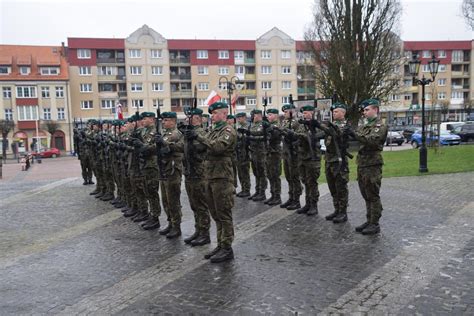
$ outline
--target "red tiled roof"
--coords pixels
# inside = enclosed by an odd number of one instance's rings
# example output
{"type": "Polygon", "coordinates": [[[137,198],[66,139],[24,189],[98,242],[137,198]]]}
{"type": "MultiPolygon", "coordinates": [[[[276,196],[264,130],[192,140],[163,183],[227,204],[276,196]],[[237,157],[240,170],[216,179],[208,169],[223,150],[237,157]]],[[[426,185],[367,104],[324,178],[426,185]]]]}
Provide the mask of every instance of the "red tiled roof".
{"type": "Polygon", "coordinates": [[[68,48],[100,49],[125,49],[125,40],[122,38],[117,39],[115,38],[68,38],[68,48]]]}
{"type": "Polygon", "coordinates": [[[168,40],[168,49],[196,50],[201,50],[199,49],[208,50],[217,50],[221,49],[230,50],[255,50],[256,44],[255,40],[196,40],[176,39],[168,40]]]}
{"type": "Polygon", "coordinates": [[[459,50],[463,49],[464,50],[472,50],[472,41],[404,41],[404,50],[408,51],[415,50],[459,50]]]}
{"type": "Polygon", "coordinates": [[[31,65],[31,55],[20,55],[16,56],[16,64],[19,65],[31,65]]]}

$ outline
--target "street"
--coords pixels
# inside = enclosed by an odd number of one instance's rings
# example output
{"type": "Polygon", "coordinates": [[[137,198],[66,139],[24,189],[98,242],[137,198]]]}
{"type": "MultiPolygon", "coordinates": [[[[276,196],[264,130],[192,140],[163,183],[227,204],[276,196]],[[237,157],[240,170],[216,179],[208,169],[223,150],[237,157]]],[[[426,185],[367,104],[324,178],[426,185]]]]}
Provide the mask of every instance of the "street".
{"type": "MultiPolygon", "coordinates": [[[[0,294],[0,315],[34,314],[63,315],[87,314],[102,315],[173,314],[251,315],[258,314],[296,315],[369,313],[374,314],[427,314],[472,315],[474,311],[474,201],[473,197],[474,173],[392,178],[383,180],[381,195],[384,208],[381,224],[382,232],[379,236],[364,236],[354,232],[354,227],[365,221],[365,206],[356,182],[350,182],[349,222],[337,225],[325,220],[324,216],[332,212],[332,201],[326,184],[320,185],[319,215],[312,217],[238,198],[234,209],[235,239],[234,243],[235,261],[212,265],[202,256],[215,246],[215,226],[211,231],[212,245],[193,248],[181,241],[193,232],[193,218],[184,188],[181,197],[183,217],[183,238],[169,240],[154,231],[145,231],[108,203],[97,200],[89,195],[94,186],[83,186],[78,159],[71,157],[45,159],[27,172],[19,172],[19,164],[6,163],[0,183],[0,294]]],[[[287,186],[283,179],[283,199],[287,198],[287,186]]],[[[167,220],[161,215],[162,224],[167,220]]]]}

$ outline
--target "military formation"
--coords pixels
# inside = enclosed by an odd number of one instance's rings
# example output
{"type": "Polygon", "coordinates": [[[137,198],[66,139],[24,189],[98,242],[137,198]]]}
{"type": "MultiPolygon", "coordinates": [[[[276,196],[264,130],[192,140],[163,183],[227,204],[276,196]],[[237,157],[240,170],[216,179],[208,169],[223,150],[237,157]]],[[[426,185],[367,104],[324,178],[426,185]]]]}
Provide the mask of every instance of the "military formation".
{"type": "Polygon", "coordinates": [[[353,157],[348,151],[348,140],[357,140],[360,146],[357,158],[357,177],[361,193],[366,203],[367,221],[356,228],[357,232],[368,235],[380,233],[379,221],[382,210],[379,192],[381,184],[383,159],[381,154],[388,130],[379,118],[379,101],[373,98],[361,103],[366,122],[354,130],[346,121],[346,105],[339,103],[332,104],[332,121],[320,121],[315,118],[316,110],[312,105],[306,105],[297,110],[292,102],[282,106],[283,118],[278,109],[253,110],[248,118],[245,112],[230,115],[227,103],[217,102],[209,106],[212,124],[208,123],[202,110],[195,106],[186,112],[186,122],[179,123],[176,112],[137,112],[126,120],[89,120],[86,127],[74,129],[74,143],[81,165],[84,185],[91,185],[95,175],[96,187],[90,194],[96,198],[111,203],[145,230],[159,229],[159,233],[171,239],[181,236],[181,184],[183,176],[190,207],[194,215],[194,232],[183,241],[192,246],[202,246],[211,243],[210,233],[211,217],[216,222],[217,246],[204,257],[214,263],[234,259],[232,244],[234,237],[232,210],[236,197],[292,210],[299,214],[310,216],[318,215],[318,182],[323,154],[320,147],[320,140],[324,139],[326,147],[325,158],[325,174],[335,210],[325,218],[337,224],[347,222],[349,168],[348,159],[353,157]],[[282,168],[288,185],[288,201],[281,200],[281,178],[282,168]],[[251,171],[255,179],[254,191],[251,193],[251,171]],[[160,221],[162,209],[166,215],[166,225],[160,221]],[[299,201],[304,189],[304,204],[299,201]],[[269,186],[270,196],[265,195],[269,186]]]}

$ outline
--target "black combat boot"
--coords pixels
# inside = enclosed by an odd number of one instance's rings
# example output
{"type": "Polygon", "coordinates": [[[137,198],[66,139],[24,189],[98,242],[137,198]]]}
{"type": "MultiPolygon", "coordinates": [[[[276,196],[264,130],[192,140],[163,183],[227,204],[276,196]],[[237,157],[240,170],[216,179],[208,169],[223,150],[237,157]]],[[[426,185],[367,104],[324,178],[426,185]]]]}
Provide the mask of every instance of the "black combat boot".
{"type": "Polygon", "coordinates": [[[296,210],[301,208],[301,204],[300,204],[299,200],[293,200],[293,203],[288,206],[287,205],[287,210],[296,210]]]}
{"type": "Polygon", "coordinates": [[[98,188],[96,188],[96,189],[89,193],[89,195],[95,195],[99,193],[100,192],[98,188]]]}
{"type": "Polygon", "coordinates": [[[119,198],[118,196],[116,197],[108,203],[111,203],[109,204],[115,205],[117,202],[118,204],[119,198]]]}
{"type": "Polygon", "coordinates": [[[93,179],[89,179],[88,182],[89,186],[90,185],[96,184],[91,180],[93,179]]]}
{"type": "Polygon", "coordinates": [[[348,219],[347,214],[346,212],[342,212],[340,213],[333,219],[333,223],[337,224],[339,223],[343,223],[347,221],[348,219]]]}
{"type": "Polygon", "coordinates": [[[194,247],[197,246],[201,246],[207,244],[208,244],[211,242],[209,234],[209,232],[205,232],[207,233],[202,233],[195,239],[191,241],[190,245],[194,247]]]}
{"type": "Polygon", "coordinates": [[[310,216],[314,216],[314,215],[318,214],[318,209],[317,204],[313,205],[310,205],[308,212],[306,212],[306,215],[310,216]]]}
{"type": "Polygon", "coordinates": [[[362,234],[365,235],[372,235],[380,233],[380,228],[379,224],[370,224],[362,230],[362,234]]]}
{"type": "Polygon", "coordinates": [[[236,194],[238,195],[235,196],[240,197],[248,197],[250,196],[250,192],[246,191],[242,191],[236,194]]]}
{"type": "Polygon", "coordinates": [[[149,219],[141,225],[144,230],[152,230],[156,229],[160,227],[160,223],[158,218],[153,217],[149,217],[149,219]]]}
{"type": "Polygon", "coordinates": [[[184,241],[186,244],[190,244],[191,242],[197,238],[198,238],[199,234],[200,234],[198,230],[194,230],[196,231],[190,236],[186,238],[184,238],[184,241]]]}
{"type": "Polygon", "coordinates": [[[84,179],[83,185],[88,185],[88,180],[86,179],[84,179]]]}
{"type": "Polygon", "coordinates": [[[331,221],[339,214],[337,213],[339,212],[335,211],[334,212],[326,216],[325,219],[331,221]]]}
{"type": "Polygon", "coordinates": [[[105,201],[110,201],[114,199],[114,197],[113,193],[109,193],[109,192],[107,193],[103,196],[100,198],[100,200],[105,201]]]}
{"type": "Polygon", "coordinates": [[[355,230],[355,231],[361,233],[368,225],[369,227],[369,222],[366,222],[361,225],[356,227],[355,230]]]}
{"type": "Polygon", "coordinates": [[[172,226],[170,230],[166,236],[166,238],[171,239],[176,238],[180,236],[181,236],[181,230],[179,225],[177,226],[172,226]]]}
{"type": "Polygon", "coordinates": [[[142,222],[143,222],[149,219],[149,217],[148,213],[145,212],[141,212],[135,216],[132,220],[132,221],[137,223],[142,222]]]}
{"type": "Polygon", "coordinates": [[[226,248],[222,248],[213,256],[210,258],[211,263],[218,263],[234,259],[233,249],[230,247],[226,248]]]}
{"type": "Polygon", "coordinates": [[[280,205],[281,208],[286,208],[290,205],[294,203],[295,201],[292,200],[294,199],[289,198],[285,203],[281,204],[280,205]]]}
{"type": "Polygon", "coordinates": [[[267,204],[271,206],[278,205],[282,203],[280,195],[275,195],[277,196],[274,196],[273,200],[269,201],[267,204]]]}
{"type": "Polygon", "coordinates": [[[274,195],[272,194],[270,198],[266,199],[264,202],[264,204],[267,204],[274,199],[274,195]]]}
{"type": "Polygon", "coordinates": [[[171,225],[169,221],[167,225],[167,226],[159,231],[159,234],[162,235],[166,235],[170,232],[171,228],[171,225]]]}
{"type": "Polygon", "coordinates": [[[208,253],[204,255],[204,259],[209,259],[213,256],[218,253],[221,248],[222,247],[218,246],[217,247],[213,249],[213,250],[208,253]]]}
{"type": "Polygon", "coordinates": [[[255,196],[252,200],[256,202],[263,201],[266,199],[266,196],[264,191],[260,192],[257,196],[255,196]]]}
{"type": "Polygon", "coordinates": [[[248,197],[248,200],[253,200],[253,198],[257,196],[259,193],[257,190],[254,194],[248,197]]]}
{"type": "Polygon", "coordinates": [[[137,215],[138,211],[135,209],[130,209],[130,210],[123,213],[124,217],[132,217],[137,215]]]}
{"type": "Polygon", "coordinates": [[[100,198],[104,196],[105,194],[105,192],[100,191],[99,193],[95,194],[95,198],[100,198]]]}
{"type": "Polygon", "coordinates": [[[300,214],[304,214],[308,212],[310,208],[309,204],[306,204],[302,207],[297,209],[296,212],[296,213],[300,214]]]}

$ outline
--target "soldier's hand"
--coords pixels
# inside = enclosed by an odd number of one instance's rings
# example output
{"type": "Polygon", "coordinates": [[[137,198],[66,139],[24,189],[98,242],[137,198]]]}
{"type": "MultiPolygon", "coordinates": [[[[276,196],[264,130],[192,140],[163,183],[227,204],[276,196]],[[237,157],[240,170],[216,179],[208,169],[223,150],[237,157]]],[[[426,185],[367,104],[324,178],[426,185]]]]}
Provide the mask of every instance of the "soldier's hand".
{"type": "Polygon", "coordinates": [[[343,134],[352,138],[355,138],[356,136],[354,131],[351,126],[345,126],[343,129],[343,134]]]}
{"type": "Polygon", "coordinates": [[[132,143],[134,147],[138,148],[142,147],[143,143],[138,139],[134,139],[132,143]]]}
{"type": "Polygon", "coordinates": [[[194,130],[190,129],[187,129],[184,133],[184,137],[188,140],[192,140],[197,138],[197,134],[194,130]]]}
{"type": "Polygon", "coordinates": [[[155,137],[155,143],[158,145],[162,145],[164,144],[164,140],[162,135],[160,134],[156,134],[155,137]]]}
{"type": "Polygon", "coordinates": [[[242,134],[245,134],[247,130],[248,129],[242,128],[238,128],[237,131],[238,132],[242,134]]]}

